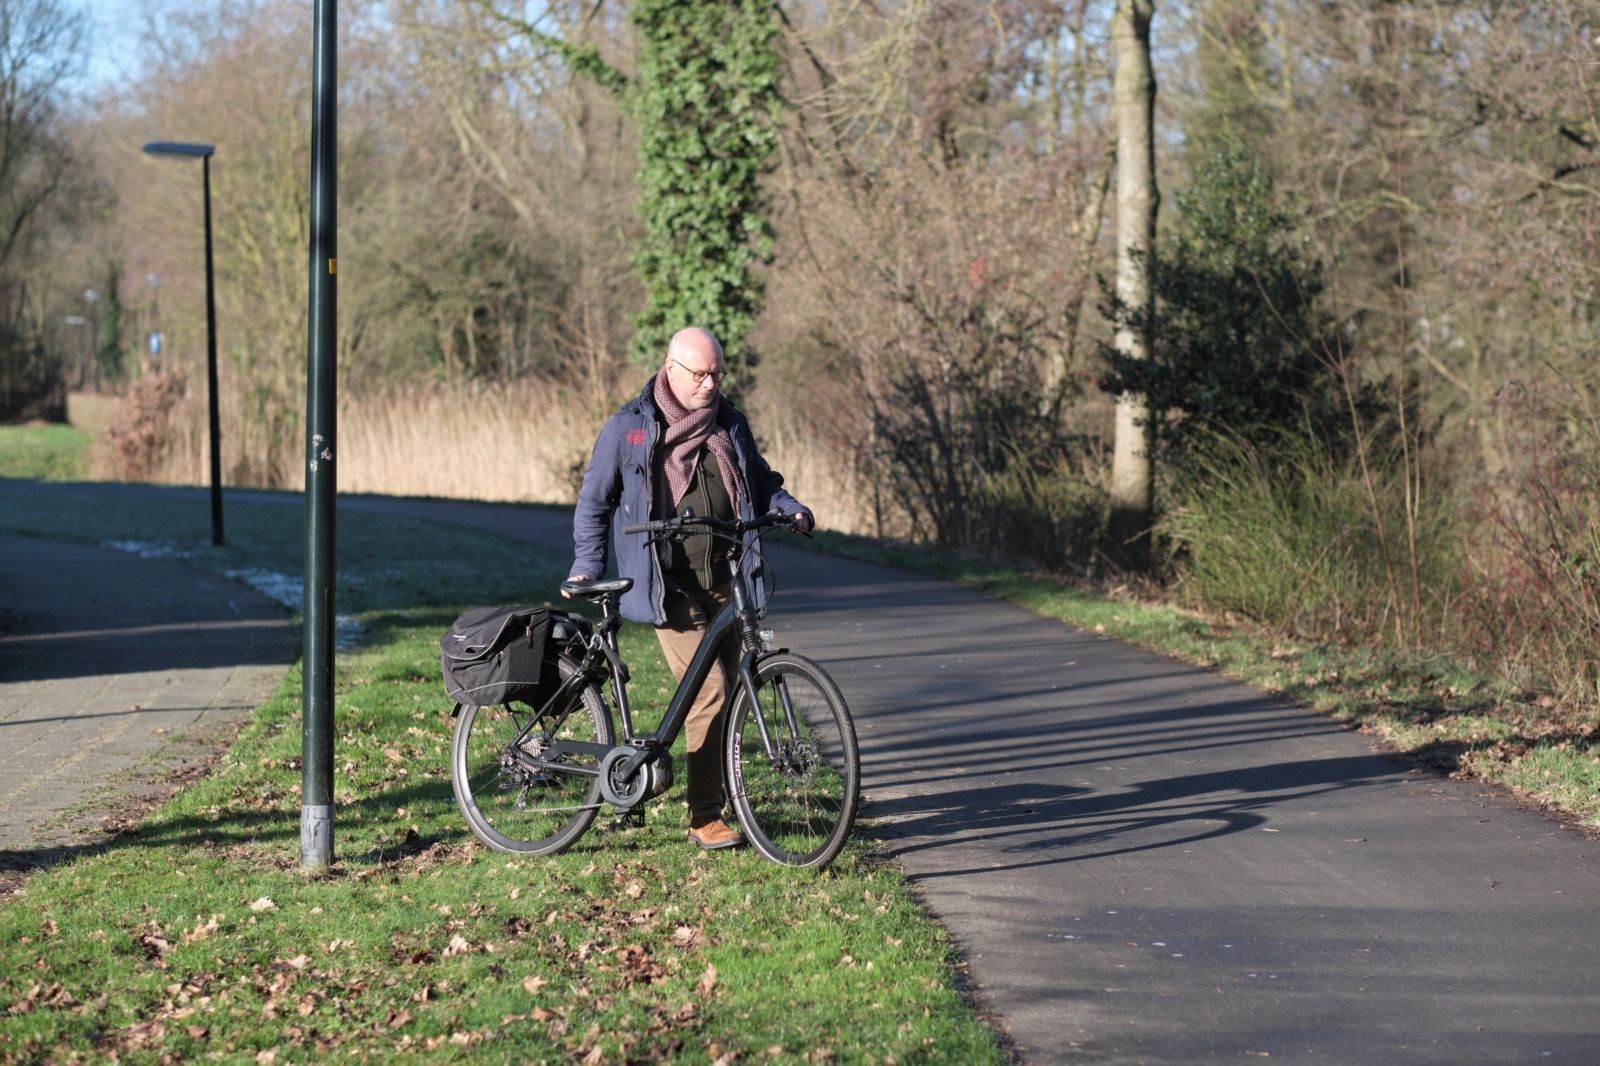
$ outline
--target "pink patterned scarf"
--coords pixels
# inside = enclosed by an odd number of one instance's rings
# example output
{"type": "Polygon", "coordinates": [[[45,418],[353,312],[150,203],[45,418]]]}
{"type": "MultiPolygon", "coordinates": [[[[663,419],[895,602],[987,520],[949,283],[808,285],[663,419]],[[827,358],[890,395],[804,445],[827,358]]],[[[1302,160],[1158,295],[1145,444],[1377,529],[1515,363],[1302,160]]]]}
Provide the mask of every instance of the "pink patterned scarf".
{"type": "Polygon", "coordinates": [[[715,459],[737,516],[743,487],[738,476],[735,454],[729,433],[717,425],[717,417],[726,400],[719,395],[715,403],[699,410],[689,410],[678,401],[667,381],[667,372],[664,367],[656,376],[653,392],[655,403],[666,419],[667,427],[656,454],[658,495],[664,485],[671,496],[661,495],[662,517],[676,513],[677,506],[691,485],[702,447],[708,447],[715,459]]]}

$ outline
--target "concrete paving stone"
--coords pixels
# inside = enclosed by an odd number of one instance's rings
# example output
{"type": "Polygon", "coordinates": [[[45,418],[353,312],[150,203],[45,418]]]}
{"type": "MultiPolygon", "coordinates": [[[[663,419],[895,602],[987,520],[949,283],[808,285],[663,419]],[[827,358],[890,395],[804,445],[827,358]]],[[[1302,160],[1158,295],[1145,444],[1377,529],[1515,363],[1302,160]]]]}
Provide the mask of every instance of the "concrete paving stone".
{"type": "Polygon", "coordinates": [[[73,818],[64,817],[135,771],[157,773],[174,758],[193,757],[193,745],[227,732],[270,696],[298,652],[298,634],[282,607],[244,586],[173,560],[142,559],[117,550],[0,534],[0,856],[0,867],[22,867],[97,828],[95,805],[73,818]]]}

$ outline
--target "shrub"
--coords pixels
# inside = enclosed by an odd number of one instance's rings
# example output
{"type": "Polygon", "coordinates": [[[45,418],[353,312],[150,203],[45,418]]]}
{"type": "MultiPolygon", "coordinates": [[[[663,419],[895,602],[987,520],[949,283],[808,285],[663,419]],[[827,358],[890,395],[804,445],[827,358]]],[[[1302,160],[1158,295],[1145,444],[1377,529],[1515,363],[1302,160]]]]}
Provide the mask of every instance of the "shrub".
{"type": "Polygon", "coordinates": [[[987,553],[998,557],[1026,559],[1055,572],[1085,573],[1104,537],[1109,515],[1109,500],[1103,486],[1091,479],[1071,455],[1063,454],[1050,463],[1020,461],[983,477],[975,488],[974,505],[985,518],[983,525],[989,536],[983,544],[987,553]]]}
{"type": "Polygon", "coordinates": [[[1440,630],[1456,597],[1458,568],[1455,510],[1443,493],[1427,489],[1415,505],[1414,535],[1408,528],[1403,467],[1398,459],[1376,459],[1367,474],[1356,459],[1337,454],[1312,436],[1281,437],[1270,454],[1236,438],[1212,438],[1191,455],[1196,482],[1185,503],[1164,519],[1158,530],[1178,551],[1182,591],[1192,602],[1312,639],[1375,642],[1440,630]]]}
{"type": "Polygon", "coordinates": [[[871,398],[874,426],[888,463],[887,473],[898,499],[924,537],[943,547],[959,549],[990,545],[998,525],[986,508],[985,485],[1008,477],[1014,488],[1026,482],[1027,475],[1052,466],[1053,421],[1038,408],[1039,384],[1030,364],[1013,349],[983,343],[991,338],[974,337],[976,351],[953,358],[905,360],[887,384],[886,396],[871,398]]]}
{"type": "Polygon", "coordinates": [[[184,378],[180,373],[169,371],[142,375],[130,389],[105,437],[105,448],[113,479],[136,482],[152,480],[159,470],[173,431],[174,410],[185,395],[184,378]]]}
{"type": "Polygon", "coordinates": [[[1277,204],[1271,181],[1260,161],[1238,143],[1226,140],[1197,170],[1191,186],[1176,197],[1182,221],[1178,232],[1146,260],[1153,305],[1147,313],[1123,306],[1109,293],[1106,314],[1119,326],[1135,329],[1150,338],[1148,358],[1135,360],[1101,344],[1110,369],[1100,383],[1110,394],[1139,393],[1147,398],[1160,448],[1180,462],[1194,444],[1221,432],[1260,445],[1276,442],[1282,434],[1309,431],[1320,438],[1337,441],[1350,435],[1350,411],[1342,390],[1331,325],[1320,306],[1323,285],[1321,265],[1304,257],[1297,236],[1299,218],[1277,204]]]}
{"type": "Polygon", "coordinates": [[[1480,533],[1469,556],[1465,615],[1469,650],[1487,659],[1516,683],[1552,695],[1569,709],[1592,715],[1600,710],[1600,499],[1593,490],[1600,478],[1600,420],[1575,397],[1557,401],[1540,388],[1509,398],[1508,427],[1518,449],[1507,477],[1477,490],[1468,514],[1480,533]]]}

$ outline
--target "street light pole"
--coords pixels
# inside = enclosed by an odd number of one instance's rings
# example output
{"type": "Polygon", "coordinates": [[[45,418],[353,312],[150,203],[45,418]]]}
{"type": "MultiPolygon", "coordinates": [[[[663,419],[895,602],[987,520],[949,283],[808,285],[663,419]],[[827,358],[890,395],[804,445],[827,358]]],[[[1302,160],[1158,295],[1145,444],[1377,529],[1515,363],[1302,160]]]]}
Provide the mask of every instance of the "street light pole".
{"type": "Polygon", "coordinates": [[[333,652],[335,579],[336,431],[336,178],[337,155],[336,0],[314,0],[307,395],[306,542],[304,582],[302,704],[301,867],[308,870],[325,869],[333,862],[333,757],[334,735],[333,652]]]}
{"type": "Polygon", "coordinates": [[[205,243],[205,279],[207,338],[207,363],[209,406],[210,497],[213,545],[220,546],[224,543],[221,489],[220,429],[218,369],[216,338],[211,198],[210,187],[210,154],[202,157],[205,243]]]}
{"type": "Polygon", "coordinates": [[[213,545],[224,544],[221,481],[219,393],[217,365],[209,160],[215,149],[211,144],[172,142],[152,142],[144,145],[143,151],[154,156],[168,158],[201,158],[203,163],[204,230],[205,236],[205,282],[207,325],[207,359],[212,536],[213,545]]]}
{"type": "Polygon", "coordinates": [[[87,308],[86,320],[88,324],[86,331],[88,342],[86,347],[85,370],[80,376],[79,389],[85,388],[84,377],[92,372],[94,383],[94,390],[97,394],[100,389],[100,373],[98,353],[99,329],[100,323],[95,311],[95,306],[99,296],[97,290],[91,288],[84,291],[84,298],[87,308]]]}

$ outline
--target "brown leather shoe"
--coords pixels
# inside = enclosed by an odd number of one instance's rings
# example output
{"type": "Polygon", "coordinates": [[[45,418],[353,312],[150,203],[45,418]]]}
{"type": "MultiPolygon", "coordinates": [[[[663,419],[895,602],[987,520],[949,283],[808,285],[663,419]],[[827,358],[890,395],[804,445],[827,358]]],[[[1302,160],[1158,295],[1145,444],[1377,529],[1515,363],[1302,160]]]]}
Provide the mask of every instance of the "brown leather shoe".
{"type": "Polygon", "coordinates": [[[743,843],[743,837],[720,818],[697,826],[691,826],[687,832],[688,838],[702,848],[708,850],[734,847],[743,843]]]}

